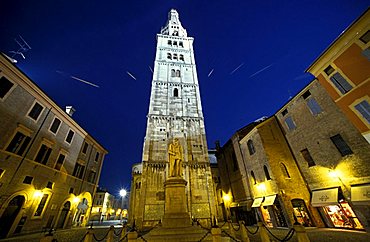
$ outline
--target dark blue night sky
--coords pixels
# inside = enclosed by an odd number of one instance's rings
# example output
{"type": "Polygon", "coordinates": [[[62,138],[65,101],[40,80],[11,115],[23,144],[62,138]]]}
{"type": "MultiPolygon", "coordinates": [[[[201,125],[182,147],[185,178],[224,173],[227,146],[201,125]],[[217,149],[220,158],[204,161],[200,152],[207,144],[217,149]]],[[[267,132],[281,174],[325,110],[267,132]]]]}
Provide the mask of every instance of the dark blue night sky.
{"type": "Polygon", "coordinates": [[[60,106],[73,105],[77,110],[73,118],[109,151],[104,163],[99,185],[116,194],[121,187],[130,188],[131,165],[141,161],[150,93],[151,77],[149,66],[153,67],[156,44],[156,35],[166,23],[168,11],[172,8],[178,9],[181,21],[190,36],[195,38],[194,47],[208,142],[210,148],[214,147],[214,142],[219,139],[222,145],[238,129],[263,116],[271,116],[314,77],[303,72],[327,46],[360,15],[367,9],[369,1],[352,0],[278,1],[271,0],[261,1],[218,1],[183,0],[179,1],[150,0],[128,1],[78,1],[1,0],[0,5],[0,51],[7,53],[18,48],[14,40],[20,34],[32,47],[24,60],[18,56],[18,66],[60,106]],[[71,75],[96,84],[99,88],[71,79],[71,75]],[[135,76],[137,80],[131,78],[126,71],[135,76]]]}

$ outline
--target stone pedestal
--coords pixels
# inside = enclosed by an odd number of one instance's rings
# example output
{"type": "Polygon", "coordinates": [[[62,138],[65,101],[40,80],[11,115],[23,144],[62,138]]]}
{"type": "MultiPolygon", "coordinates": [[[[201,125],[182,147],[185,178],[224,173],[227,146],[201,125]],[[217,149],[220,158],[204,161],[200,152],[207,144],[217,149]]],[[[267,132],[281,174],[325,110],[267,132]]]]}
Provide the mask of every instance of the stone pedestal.
{"type": "Polygon", "coordinates": [[[162,222],[164,228],[172,228],[191,227],[191,220],[188,211],[186,197],[185,189],[187,182],[183,178],[179,177],[171,177],[165,181],[164,185],[165,189],[165,209],[164,216],[162,222]]]}

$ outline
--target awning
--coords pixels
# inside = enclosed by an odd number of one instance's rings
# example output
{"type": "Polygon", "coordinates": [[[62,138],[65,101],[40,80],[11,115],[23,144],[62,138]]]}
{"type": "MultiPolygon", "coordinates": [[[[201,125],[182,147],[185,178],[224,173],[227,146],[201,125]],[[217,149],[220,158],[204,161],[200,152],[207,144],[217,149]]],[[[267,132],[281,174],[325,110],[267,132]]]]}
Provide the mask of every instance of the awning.
{"type": "Polygon", "coordinates": [[[326,189],[322,190],[312,191],[312,202],[311,202],[313,207],[319,207],[338,204],[338,188],[333,188],[329,189],[326,189]]]}
{"type": "Polygon", "coordinates": [[[276,195],[271,195],[273,196],[266,196],[264,202],[263,201],[262,206],[269,206],[273,205],[276,197],[276,195]]]}
{"type": "Polygon", "coordinates": [[[361,186],[352,186],[351,189],[351,199],[354,204],[362,205],[366,205],[370,204],[370,185],[363,185],[361,186]]]}
{"type": "Polygon", "coordinates": [[[260,207],[263,200],[263,197],[259,197],[261,198],[256,198],[253,202],[252,207],[260,207]]]}

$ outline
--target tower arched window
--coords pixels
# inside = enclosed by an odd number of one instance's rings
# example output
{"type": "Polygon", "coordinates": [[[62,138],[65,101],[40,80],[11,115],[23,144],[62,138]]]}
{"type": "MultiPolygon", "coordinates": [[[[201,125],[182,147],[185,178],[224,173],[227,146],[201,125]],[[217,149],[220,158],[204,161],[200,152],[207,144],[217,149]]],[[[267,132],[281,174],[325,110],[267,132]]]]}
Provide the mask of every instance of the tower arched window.
{"type": "Polygon", "coordinates": [[[252,140],[248,140],[247,144],[250,156],[251,154],[252,156],[255,152],[255,148],[252,140]]]}
{"type": "Polygon", "coordinates": [[[268,169],[266,165],[264,165],[264,172],[267,180],[271,180],[271,179],[268,169]]]}
{"type": "Polygon", "coordinates": [[[173,54],[173,59],[175,60],[179,59],[178,58],[177,54],[173,54]]]}
{"type": "Polygon", "coordinates": [[[170,40],[168,40],[168,45],[172,46],[172,41],[170,40]]]}
{"type": "Polygon", "coordinates": [[[173,96],[176,97],[178,97],[178,89],[176,88],[174,88],[173,92],[173,96]]]}
{"type": "Polygon", "coordinates": [[[175,41],[174,40],[173,45],[177,46],[177,41],[175,41]]]}
{"type": "Polygon", "coordinates": [[[176,75],[175,70],[173,69],[171,69],[171,77],[175,77],[176,75]]]}
{"type": "Polygon", "coordinates": [[[171,53],[167,53],[167,59],[170,59],[171,61],[172,57],[171,53]]]}
{"type": "Polygon", "coordinates": [[[179,60],[184,61],[184,55],[180,54],[179,56],[179,60]]]}
{"type": "Polygon", "coordinates": [[[182,40],[181,42],[180,40],[179,45],[180,47],[184,47],[182,40]]]}
{"type": "Polygon", "coordinates": [[[180,70],[176,70],[176,77],[180,77],[181,75],[180,70]]]}
{"type": "Polygon", "coordinates": [[[257,183],[254,172],[252,171],[251,170],[251,175],[253,184],[257,184],[257,183]]]}
{"type": "Polygon", "coordinates": [[[280,164],[282,172],[286,178],[290,178],[290,175],[286,166],[284,163],[282,163],[280,164]]]}

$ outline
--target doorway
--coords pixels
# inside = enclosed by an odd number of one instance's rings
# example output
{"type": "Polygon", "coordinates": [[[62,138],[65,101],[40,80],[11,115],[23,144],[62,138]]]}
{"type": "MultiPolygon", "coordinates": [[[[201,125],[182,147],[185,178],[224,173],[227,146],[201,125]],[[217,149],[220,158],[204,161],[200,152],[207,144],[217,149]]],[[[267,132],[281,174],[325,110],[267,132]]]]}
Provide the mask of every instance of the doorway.
{"type": "Polygon", "coordinates": [[[64,228],[64,227],[66,220],[67,217],[70,210],[71,203],[68,200],[65,204],[64,202],[63,209],[61,211],[60,215],[57,225],[56,229],[57,228],[64,228]]]}
{"type": "Polygon", "coordinates": [[[20,211],[23,206],[25,201],[25,197],[21,195],[17,195],[19,196],[14,197],[8,204],[5,210],[0,219],[0,238],[5,238],[8,234],[20,211]]]}

